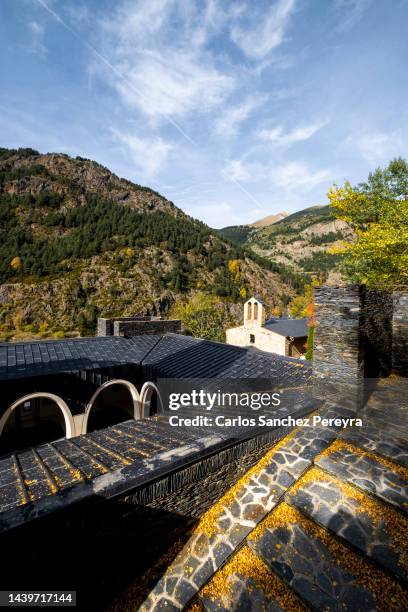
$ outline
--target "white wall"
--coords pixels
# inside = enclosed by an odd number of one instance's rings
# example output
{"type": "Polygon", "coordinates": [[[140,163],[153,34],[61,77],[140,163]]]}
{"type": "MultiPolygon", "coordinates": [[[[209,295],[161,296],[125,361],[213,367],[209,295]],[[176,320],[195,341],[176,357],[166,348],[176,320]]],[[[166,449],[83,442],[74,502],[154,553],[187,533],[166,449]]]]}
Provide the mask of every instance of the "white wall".
{"type": "Polygon", "coordinates": [[[231,328],[226,330],[226,342],[232,345],[244,347],[249,346],[254,346],[258,349],[282,355],[285,355],[285,350],[286,344],[284,336],[277,334],[259,326],[238,326],[240,327],[231,328]],[[250,343],[250,336],[252,333],[255,337],[255,343],[250,343]]]}

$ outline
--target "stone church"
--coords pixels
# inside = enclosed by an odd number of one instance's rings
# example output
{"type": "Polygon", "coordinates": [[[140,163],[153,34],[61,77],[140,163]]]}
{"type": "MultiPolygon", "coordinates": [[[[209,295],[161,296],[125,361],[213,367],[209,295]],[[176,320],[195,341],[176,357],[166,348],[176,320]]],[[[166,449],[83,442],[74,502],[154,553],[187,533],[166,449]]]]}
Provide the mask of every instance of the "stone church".
{"type": "Polygon", "coordinates": [[[295,319],[280,317],[266,319],[266,310],[265,303],[257,297],[251,297],[244,305],[244,322],[242,326],[226,329],[226,343],[237,346],[253,346],[264,351],[297,358],[303,357],[305,353],[308,333],[307,319],[295,319]]]}

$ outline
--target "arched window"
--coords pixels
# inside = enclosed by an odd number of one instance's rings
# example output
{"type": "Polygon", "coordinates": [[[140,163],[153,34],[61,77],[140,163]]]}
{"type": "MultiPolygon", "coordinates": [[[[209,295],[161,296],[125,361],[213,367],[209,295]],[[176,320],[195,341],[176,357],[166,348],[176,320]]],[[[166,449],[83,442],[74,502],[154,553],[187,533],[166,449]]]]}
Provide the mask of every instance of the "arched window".
{"type": "Polygon", "coordinates": [[[82,426],[82,433],[104,428],[133,418],[136,419],[140,418],[140,396],[135,386],[129,381],[118,379],[113,379],[102,384],[93,395],[86,408],[82,426]]]}
{"type": "Polygon", "coordinates": [[[258,320],[258,304],[256,301],[254,304],[254,320],[258,320]]]}
{"type": "Polygon", "coordinates": [[[157,387],[153,382],[148,381],[143,384],[141,391],[141,405],[142,417],[147,417],[152,416],[155,414],[164,414],[164,409],[163,404],[159,389],[157,387]]]}
{"type": "Polygon", "coordinates": [[[247,319],[250,320],[252,319],[252,305],[250,301],[247,305],[247,319]]]}
{"type": "Polygon", "coordinates": [[[56,440],[62,437],[71,438],[75,433],[73,418],[69,408],[63,399],[56,395],[44,392],[38,392],[21,397],[15,401],[6,411],[0,419],[0,452],[3,453],[16,451],[56,440]]]}

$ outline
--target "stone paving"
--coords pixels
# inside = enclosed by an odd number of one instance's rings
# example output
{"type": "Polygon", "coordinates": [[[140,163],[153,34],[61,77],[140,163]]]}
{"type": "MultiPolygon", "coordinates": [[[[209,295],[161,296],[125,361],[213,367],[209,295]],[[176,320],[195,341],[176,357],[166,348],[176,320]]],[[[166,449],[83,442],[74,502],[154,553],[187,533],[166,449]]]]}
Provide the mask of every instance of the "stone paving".
{"type": "Polygon", "coordinates": [[[164,606],[172,605],[181,610],[188,602],[211,577],[255,527],[279,502],[287,490],[311,464],[314,457],[332,442],[335,436],[335,431],[317,427],[308,429],[299,429],[282,442],[277,444],[218,504],[213,516],[204,515],[188,545],[181,553],[157,585],[141,608],[143,611],[159,609],[164,606]]]}
{"type": "MultiPolygon", "coordinates": [[[[407,420],[404,427],[403,409],[392,410],[380,437],[370,421],[362,435],[357,427],[344,430],[338,423],[327,427],[304,427],[296,430],[276,445],[212,508],[201,519],[190,540],[163,574],[140,608],[144,612],[164,609],[181,610],[302,610],[306,608],[355,611],[408,609],[407,582],[408,561],[407,474],[403,459],[408,450],[406,442],[407,420]],[[397,442],[391,436],[392,420],[395,416],[402,433],[397,442]],[[278,598],[281,593],[291,593],[295,600],[278,598]],[[267,585],[273,581],[277,587],[271,590],[267,585]],[[391,447],[398,450],[390,459],[391,447]]],[[[387,414],[387,397],[393,401],[397,390],[388,380],[371,399],[365,409],[365,419],[374,412],[376,416],[387,414]]],[[[355,414],[356,410],[327,404],[317,413],[324,418],[344,418],[355,414]]]]}
{"type": "Polygon", "coordinates": [[[404,541],[400,534],[408,533],[408,519],[398,512],[391,509],[386,508],[374,500],[370,501],[364,494],[355,489],[332,477],[318,468],[313,468],[305,477],[300,479],[285,497],[286,502],[331,531],[350,545],[360,550],[363,554],[372,559],[406,581],[408,577],[408,561],[404,541]]]}
{"type": "Polygon", "coordinates": [[[392,460],[408,468],[408,441],[399,436],[390,438],[389,432],[380,431],[376,426],[366,426],[362,427],[360,432],[353,429],[349,429],[342,433],[341,438],[351,443],[356,446],[375,453],[379,455],[392,460]]]}
{"type": "Polygon", "coordinates": [[[375,601],[373,595],[358,584],[355,576],[341,567],[323,541],[305,530],[300,521],[273,528],[266,528],[257,539],[251,540],[250,545],[257,554],[308,604],[318,610],[334,610],[340,608],[339,601],[342,608],[363,611],[375,609],[375,601]]]}
{"type": "Polygon", "coordinates": [[[403,476],[397,470],[393,471],[387,466],[372,456],[353,447],[338,441],[327,455],[323,455],[316,461],[317,465],[344,481],[354,485],[368,493],[375,496],[408,514],[408,472],[403,476]]]}

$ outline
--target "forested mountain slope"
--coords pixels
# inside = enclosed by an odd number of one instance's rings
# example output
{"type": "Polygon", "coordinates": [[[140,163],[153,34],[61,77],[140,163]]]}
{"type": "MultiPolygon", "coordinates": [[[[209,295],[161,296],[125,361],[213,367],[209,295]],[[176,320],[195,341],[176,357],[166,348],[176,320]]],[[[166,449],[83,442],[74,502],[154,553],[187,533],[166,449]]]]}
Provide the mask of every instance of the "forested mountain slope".
{"type": "Polygon", "coordinates": [[[262,227],[244,226],[232,226],[219,230],[220,236],[228,239],[243,247],[249,247],[256,253],[272,261],[279,263],[300,273],[326,274],[335,269],[340,257],[330,252],[332,247],[340,245],[342,241],[352,240],[353,236],[352,230],[346,223],[335,218],[333,211],[327,206],[313,206],[290,215],[279,221],[262,227]]]}
{"type": "Polygon", "coordinates": [[[214,294],[232,304],[243,301],[245,295],[256,292],[273,306],[293,295],[302,285],[303,279],[285,270],[284,266],[263,260],[251,251],[233,244],[204,224],[191,218],[164,197],[150,189],[119,178],[104,167],[90,160],[59,154],[40,154],[32,149],[0,150],[0,337],[9,338],[34,333],[61,335],[78,330],[92,334],[97,316],[128,315],[152,313],[165,313],[175,300],[198,290],[214,294]]]}

